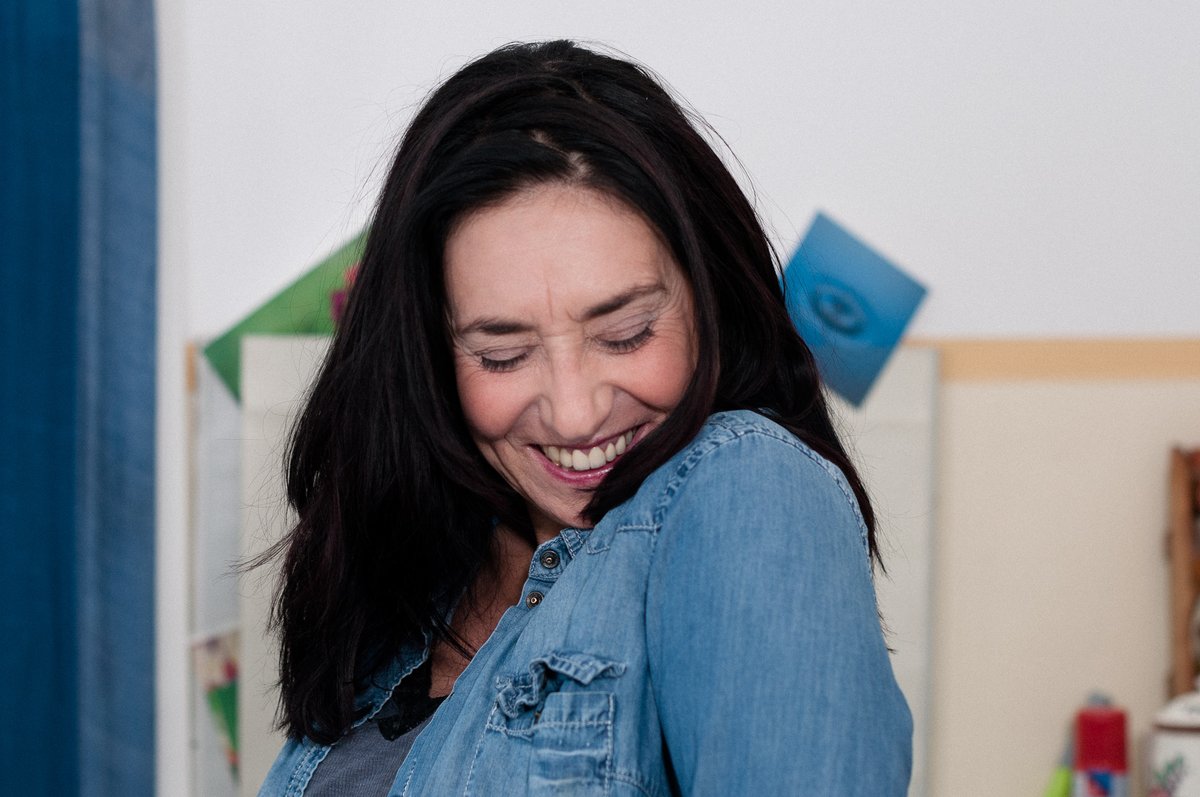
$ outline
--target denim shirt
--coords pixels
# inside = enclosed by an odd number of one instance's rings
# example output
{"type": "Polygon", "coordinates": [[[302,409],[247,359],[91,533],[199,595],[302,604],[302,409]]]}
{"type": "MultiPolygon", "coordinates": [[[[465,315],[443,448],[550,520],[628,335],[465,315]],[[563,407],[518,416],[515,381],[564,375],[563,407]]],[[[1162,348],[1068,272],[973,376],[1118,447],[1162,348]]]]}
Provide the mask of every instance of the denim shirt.
{"type": "MultiPolygon", "coordinates": [[[[840,471],[778,425],[753,411],[714,414],[691,443],[647,478],[635,496],[608,513],[592,530],[569,528],[536,549],[519,604],[509,608],[419,737],[395,776],[391,795],[804,795],[905,795],[911,766],[911,717],[896,683],[877,615],[864,526],[853,494],[840,471]]],[[[299,796],[329,748],[304,739],[287,741],[259,794],[299,796]]],[[[369,716],[385,702],[392,688],[427,657],[427,649],[404,649],[357,699],[369,716]]]]}

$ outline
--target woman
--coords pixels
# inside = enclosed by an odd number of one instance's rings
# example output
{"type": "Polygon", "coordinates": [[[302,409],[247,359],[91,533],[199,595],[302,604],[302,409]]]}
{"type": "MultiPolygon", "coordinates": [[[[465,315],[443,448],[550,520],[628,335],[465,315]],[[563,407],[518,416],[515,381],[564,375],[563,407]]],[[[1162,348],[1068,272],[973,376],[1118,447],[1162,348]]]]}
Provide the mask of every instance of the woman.
{"type": "Polygon", "coordinates": [[[812,357],[789,321],[770,249],[755,213],[724,166],[673,100],[639,67],[564,42],[504,47],[466,66],[431,95],[405,136],[384,185],[346,316],[295,432],[288,468],[289,498],[299,521],[283,545],[283,586],[274,615],[281,642],[281,722],[290,739],[263,786],[262,794],[892,795],[907,790],[911,730],[908,710],[893,678],[875,609],[870,564],[877,559],[869,500],[831,425],[812,357]]]}

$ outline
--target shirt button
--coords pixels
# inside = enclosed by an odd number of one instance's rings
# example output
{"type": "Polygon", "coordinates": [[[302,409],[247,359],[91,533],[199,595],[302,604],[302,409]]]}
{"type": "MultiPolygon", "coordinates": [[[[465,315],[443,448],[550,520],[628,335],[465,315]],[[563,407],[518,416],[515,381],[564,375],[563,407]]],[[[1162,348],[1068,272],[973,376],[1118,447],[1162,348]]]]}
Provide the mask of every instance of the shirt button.
{"type": "Polygon", "coordinates": [[[560,561],[560,558],[557,552],[553,550],[547,550],[541,557],[540,561],[543,566],[548,569],[553,569],[557,567],[560,561]]]}
{"type": "Polygon", "coordinates": [[[536,591],[532,591],[527,596],[525,600],[526,604],[529,608],[535,607],[543,601],[544,597],[543,593],[536,591]]]}

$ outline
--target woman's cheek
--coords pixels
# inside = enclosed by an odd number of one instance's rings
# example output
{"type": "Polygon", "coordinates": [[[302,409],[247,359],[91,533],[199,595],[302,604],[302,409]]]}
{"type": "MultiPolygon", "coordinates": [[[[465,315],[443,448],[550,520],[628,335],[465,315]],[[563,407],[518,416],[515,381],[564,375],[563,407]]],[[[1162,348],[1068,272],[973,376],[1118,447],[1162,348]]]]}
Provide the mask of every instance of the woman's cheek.
{"type": "Polygon", "coordinates": [[[645,352],[646,356],[637,364],[637,376],[635,383],[640,389],[638,398],[645,404],[669,411],[679,403],[695,369],[695,360],[688,337],[681,330],[664,336],[654,346],[645,352]]]}
{"type": "Polygon", "coordinates": [[[460,368],[458,375],[459,397],[465,419],[474,437],[479,441],[493,442],[502,438],[508,433],[516,420],[514,408],[517,403],[511,380],[505,380],[503,374],[494,374],[479,370],[467,374],[460,368]]]}

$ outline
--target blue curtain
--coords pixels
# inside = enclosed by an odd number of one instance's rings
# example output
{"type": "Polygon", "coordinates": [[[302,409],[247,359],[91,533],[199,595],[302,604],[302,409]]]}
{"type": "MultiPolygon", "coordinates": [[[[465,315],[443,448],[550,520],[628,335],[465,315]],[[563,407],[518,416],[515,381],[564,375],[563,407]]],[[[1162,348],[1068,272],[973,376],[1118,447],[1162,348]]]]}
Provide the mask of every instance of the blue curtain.
{"type": "Polygon", "coordinates": [[[0,624],[0,751],[0,794],[152,795],[154,782],[154,416],[156,209],[154,66],[152,4],[147,0],[3,0],[0,15],[0,257],[4,278],[0,298],[0,624]]]}
{"type": "Polygon", "coordinates": [[[74,548],[77,294],[79,190],[78,32],[75,3],[52,0],[15,6],[5,1],[0,12],[0,263],[4,277],[0,292],[0,489],[0,673],[0,745],[7,763],[0,765],[0,794],[68,795],[78,792],[78,738],[72,727],[77,699],[78,646],[75,620],[76,578],[74,548]]]}

